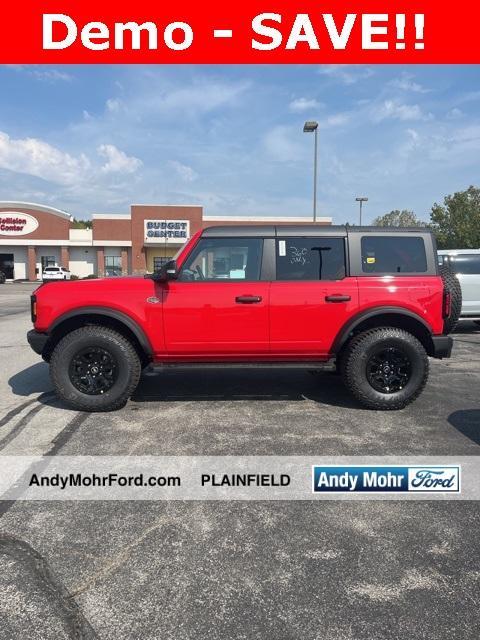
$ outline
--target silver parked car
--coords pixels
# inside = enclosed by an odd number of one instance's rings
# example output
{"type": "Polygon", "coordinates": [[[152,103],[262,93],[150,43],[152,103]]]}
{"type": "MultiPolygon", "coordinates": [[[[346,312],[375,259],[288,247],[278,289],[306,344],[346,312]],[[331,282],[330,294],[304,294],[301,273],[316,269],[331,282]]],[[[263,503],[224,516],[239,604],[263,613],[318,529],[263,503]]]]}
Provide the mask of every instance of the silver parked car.
{"type": "Polygon", "coordinates": [[[460,283],[462,291],[462,301],[461,318],[467,319],[468,318],[476,320],[478,325],[480,322],[480,249],[457,249],[453,250],[438,250],[439,264],[448,264],[457,277],[460,283]]]}

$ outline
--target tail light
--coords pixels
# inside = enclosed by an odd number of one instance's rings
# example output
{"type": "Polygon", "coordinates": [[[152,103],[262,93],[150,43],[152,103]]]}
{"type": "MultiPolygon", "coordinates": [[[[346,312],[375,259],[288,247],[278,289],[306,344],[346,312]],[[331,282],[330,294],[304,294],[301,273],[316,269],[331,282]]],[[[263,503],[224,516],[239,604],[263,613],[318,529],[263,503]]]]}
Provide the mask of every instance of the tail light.
{"type": "Polygon", "coordinates": [[[37,300],[35,295],[31,295],[31,320],[34,324],[37,318],[37,300]]]}
{"type": "Polygon", "coordinates": [[[443,318],[447,318],[450,317],[451,311],[451,305],[452,299],[451,292],[445,289],[444,291],[443,298],[443,318]]]}

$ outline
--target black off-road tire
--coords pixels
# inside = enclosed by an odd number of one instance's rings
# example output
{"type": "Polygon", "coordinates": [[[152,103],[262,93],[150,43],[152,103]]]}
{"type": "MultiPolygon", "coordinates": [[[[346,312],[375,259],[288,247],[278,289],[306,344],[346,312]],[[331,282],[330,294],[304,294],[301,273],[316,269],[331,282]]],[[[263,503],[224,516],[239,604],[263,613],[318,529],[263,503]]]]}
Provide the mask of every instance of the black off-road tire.
{"type": "Polygon", "coordinates": [[[392,327],[382,327],[368,330],[354,337],[346,346],[342,353],[341,362],[341,371],[344,383],[362,405],[368,408],[378,410],[396,410],[404,408],[419,396],[426,384],[428,377],[429,366],[427,353],[416,337],[404,330],[392,327]],[[399,390],[390,393],[377,391],[370,383],[367,374],[367,364],[375,354],[390,348],[398,350],[406,356],[410,363],[410,376],[404,387],[399,390]]]}
{"type": "Polygon", "coordinates": [[[453,271],[448,264],[439,265],[439,273],[443,281],[445,289],[449,291],[451,296],[451,312],[449,317],[444,319],[444,333],[447,334],[453,332],[459,320],[462,306],[462,294],[460,282],[453,271]]]}
{"type": "Polygon", "coordinates": [[[79,411],[98,412],[111,411],[123,407],[136,388],[141,374],[141,365],[139,357],[135,349],[129,340],[116,331],[107,327],[97,326],[86,326],[73,331],[60,340],[54,349],[50,361],[50,374],[52,382],[58,395],[71,407],[79,411]],[[69,374],[70,365],[74,357],[82,350],[92,347],[107,351],[116,362],[117,377],[112,387],[100,395],[90,395],[79,390],[73,383],[69,374]]]}

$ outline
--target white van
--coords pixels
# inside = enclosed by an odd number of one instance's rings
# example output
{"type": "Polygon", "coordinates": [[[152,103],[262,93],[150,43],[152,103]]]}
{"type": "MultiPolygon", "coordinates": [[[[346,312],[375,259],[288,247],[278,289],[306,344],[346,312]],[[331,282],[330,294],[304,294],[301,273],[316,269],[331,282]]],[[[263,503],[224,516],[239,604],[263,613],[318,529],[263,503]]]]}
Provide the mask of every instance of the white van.
{"type": "Polygon", "coordinates": [[[461,285],[462,293],[462,303],[461,318],[468,318],[480,321],[480,249],[457,249],[453,250],[438,250],[439,264],[448,264],[457,276],[461,285]]]}

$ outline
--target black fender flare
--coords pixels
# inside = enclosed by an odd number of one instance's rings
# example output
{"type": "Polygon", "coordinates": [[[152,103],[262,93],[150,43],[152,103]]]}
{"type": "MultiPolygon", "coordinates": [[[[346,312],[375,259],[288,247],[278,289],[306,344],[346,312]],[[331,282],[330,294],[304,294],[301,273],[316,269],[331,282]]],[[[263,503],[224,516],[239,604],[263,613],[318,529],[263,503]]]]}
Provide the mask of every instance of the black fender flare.
{"type": "Polygon", "coordinates": [[[81,307],[67,312],[60,316],[52,323],[48,329],[48,334],[51,335],[63,322],[79,316],[88,315],[98,315],[114,319],[127,327],[134,335],[147,356],[153,356],[153,350],[150,342],[146,334],[136,321],[128,315],[118,310],[99,306],[90,306],[86,307],[81,307]]]}
{"type": "Polygon", "coordinates": [[[423,327],[428,336],[432,336],[432,329],[423,318],[413,312],[402,307],[389,307],[385,306],[372,308],[361,312],[348,320],[342,327],[338,333],[332,345],[332,354],[338,354],[348,339],[350,334],[363,322],[371,319],[377,316],[389,315],[402,316],[415,321],[423,327]]]}

